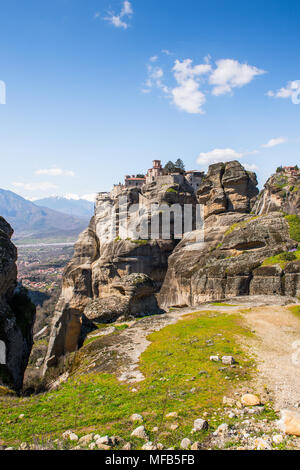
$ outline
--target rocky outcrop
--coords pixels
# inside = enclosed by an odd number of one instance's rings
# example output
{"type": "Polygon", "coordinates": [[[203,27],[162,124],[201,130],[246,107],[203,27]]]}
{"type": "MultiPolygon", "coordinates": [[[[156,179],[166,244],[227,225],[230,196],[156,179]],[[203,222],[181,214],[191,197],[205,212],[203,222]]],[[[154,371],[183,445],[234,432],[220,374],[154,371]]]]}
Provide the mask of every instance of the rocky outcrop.
{"type": "MultiPolygon", "coordinates": [[[[204,212],[205,216],[204,239],[202,244],[196,243],[191,233],[184,237],[170,257],[167,275],[159,295],[159,302],[162,307],[178,305],[196,305],[204,301],[224,299],[242,295],[279,295],[298,296],[300,291],[299,262],[293,253],[297,248],[299,241],[298,237],[300,222],[296,215],[292,221],[281,212],[278,205],[265,204],[262,215],[253,215],[259,203],[254,204],[256,191],[256,177],[244,170],[238,162],[230,162],[226,164],[217,164],[210,167],[207,176],[198,192],[199,202],[205,205],[204,212]],[[283,266],[271,258],[281,253],[289,253],[283,266]],[[271,265],[264,265],[267,259],[271,265]]],[[[297,207],[290,204],[289,211],[297,211],[297,207]]],[[[300,196],[294,190],[293,200],[300,196]]],[[[264,198],[268,197],[265,189],[264,198]]],[[[276,175],[268,181],[275,179],[276,175]]]]}
{"type": "Polygon", "coordinates": [[[292,293],[299,292],[300,285],[297,273],[299,262],[288,263],[285,271],[278,266],[260,267],[266,259],[280,253],[292,250],[295,246],[295,241],[289,237],[289,224],[283,215],[279,213],[255,218],[248,216],[241,216],[238,223],[235,214],[227,214],[209,217],[206,222],[205,231],[211,232],[212,226],[215,234],[214,240],[204,242],[202,249],[193,250],[193,246],[185,245],[183,239],[169,259],[169,269],[159,296],[161,306],[180,305],[196,305],[204,301],[225,299],[242,295],[270,295],[274,294],[283,295],[296,295],[292,293]],[[287,280],[288,270],[292,271],[289,275],[287,280]],[[219,230],[215,229],[219,224],[219,230]]]}
{"type": "Polygon", "coordinates": [[[257,215],[261,215],[275,211],[282,211],[287,214],[300,214],[300,171],[295,170],[290,172],[280,167],[277,172],[268,179],[264,186],[264,188],[259,195],[258,199],[252,211],[257,215]]]}
{"type": "Polygon", "coordinates": [[[0,384],[18,392],[22,387],[24,372],[28,362],[33,342],[32,330],[35,317],[35,308],[27,295],[26,290],[17,284],[17,270],[16,266],[17,254],[17,250],[10,240],[13,233],[13,231],[9,224],[0,216],[0,342],[1,355],[0,366],[0,384]]]}
{"type": "Polygon", "coordinates": [[[114,281],[111,285],[111,295],[100,298],[95,298],[88,303],[84,311],[85,317],[92,321],[96,321],[100,323],[110,323],[115,321],[121,316],[125,319],[131,316],[142,316],[160,312],[155,295],[156,291],[156,287],[155,283],[151,278],[144,274],[130,274],[114,281]]]}
{"type": "Polygon", "coordinates": [[[232,212],[249,213],[254,205],[258,193],[257,186],[257,182],[255,173],[247,172],[238,161],[234,161],[226,163],[220,163],[214,164],[209,167],[208,172],[201,185],[198,191],[198,203],[205,205],[204,213],[205,219],[211,215],[227,212],[232,212]]]}
{"type": "MultiPolygon", "coordinates": [[[[83,323],[88,321],[111,322],[124,315],[138,315],[160,312],[155,296],[164,281],[167,270],[169,256],[178,242],[174,237],[175,225],[171,214],[169,223],[171,239],[150,239],[150,226],[147,211],[154,204],[163,204],[167,209],[173,204],[178,204],[180,208],[187,203],[196,204],[196,198],[192,188],[184,179],[178,182],[167,176],[158,181],[144,186],[141,190],[137,188],[123,190],[116,195],[112,193],[99,194],[96,202],[95,213],[88,228],[80,236],[75,246],[74,256],[64,272],[61,295],[55,312],[45,364],[44,373],[48,366],[56,364],[59,357],[76,350],[80,341],[83,323]],[[138,237],[142,230],[146,231],[146,239],[138,237]]],[[[155,209],[159,215],[161,207],[155,209]]]]}
{"type": "MultiPolygon", "coordinates": [[[[275,210],[271,212],[264,207],[258,214],[256,200],[258,193],[256,175],[245,170],[238,161],[211,165],[196,194],[184,175],[166,175],[140,188],[126,189],[116,192],[99,194],[96,203],[95,214],[88,228],[80,237],[75,247],[74,258],[65,270],[61,296],[56,309],[44,371],[49,366],[56,363],[58,358],[77,349],[82,339],[82,332],[92,328],[93,322],[112,322],[119,318],[158,312],[158,306],[165,309],[171,306],[196,305],[207,300],[218,300],[243,295],[269,295],[273,294],[294,296],[299,295],[299,260],[293,253],[298,247],[298,218],[291,220],[282,212],[275,210]],[[147,210],[154,207],[154,215],[158,217],[170,216],[170,236],[167,240],[159,226],[156,233],[151,232],[147,210]],[[180,210],[185,204],[190,204],[192,208],[192,229],[178,242],[176,235],[184,219],[180,210]],[[195,226],[194,210],[197,203],[204,205],[204,231],[195,226]],[[278,263],[268,259],[283,253],[286,263],[278,263]],[[177,218],[170,211],[170,207],[179,207],[177,218]]],[[[290,203],[290,213],[295,209],[290,203]]]]}

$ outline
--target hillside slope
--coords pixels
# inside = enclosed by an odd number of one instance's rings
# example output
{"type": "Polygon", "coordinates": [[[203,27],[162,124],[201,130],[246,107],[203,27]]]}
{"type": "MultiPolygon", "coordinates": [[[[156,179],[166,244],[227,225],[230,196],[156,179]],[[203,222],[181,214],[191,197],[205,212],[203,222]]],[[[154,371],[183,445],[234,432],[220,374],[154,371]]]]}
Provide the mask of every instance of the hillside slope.
{"type": "Polygon", "coordinates": [[[83,219],[65,214],[43,207],[39,207],[33,203],[10,191],[0,189],[0,215],[4,217],[14,228],[15,240],[23,238],[37,238],[65,236],[66,237],[76,237],[86,226],[86,219],[83,219]]]}
{"type": "Polygon", "coordinates": [[[46,207],[50,209],[70,215],[77,217],[89,219],[92,217],[94,210],[94,204],[88,200],[78,199],[79,200],[65,198],[65,197],[54,196],[50,197],[36,200],[35,199],[34,204],[40,207],[46,207]]]}

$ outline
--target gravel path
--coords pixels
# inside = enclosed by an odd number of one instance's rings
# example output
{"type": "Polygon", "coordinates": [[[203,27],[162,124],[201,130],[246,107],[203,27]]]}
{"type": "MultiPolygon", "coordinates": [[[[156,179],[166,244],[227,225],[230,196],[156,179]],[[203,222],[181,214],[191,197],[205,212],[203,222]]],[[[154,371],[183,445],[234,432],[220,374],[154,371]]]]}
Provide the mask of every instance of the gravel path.
{"type": "MultiPolygon", "coordinates": [[[[280,312],[279,317],[284,319],[286,316],[297,325],[297,319],[279,304],[286,304],[288,299],[276,296],[252,296],[235,298],[230,301],[231,305],[224,306],[224,305],[203,304],[194,308],[189,307],[172,310],[166,314],[146,318],[137,322],[133,322],[132,326],[123,332],[121,336],[124,341],[119,344],[118,355],[126,358],[118,373],[118,377],[120,381],[131,383],[139,382],[145,379],[139,368],[139,359],[141,354],[146,350],[150,343],[147,337],[150,334],[178,321],[186,315],[196,311],[214,310],[232,313],[249,308],[254,308],[253,312],[261,312],[262,316],[269,308],[272,313],[276,309],[280,312]]],[[[266,336],[266,340],[253,345],[254,348],[259,344],[262,349],[257,350],[257,354],[263,361],[266,356],[265,349],[269,349],[268,342],[275,333],[273,331],[270,336],[266,336]]],[[[287,341],[290,349],[292,343],[298,338],[296,332],[292,341],[291,337],[279,339],[279,349],[281,348],[280,341],[287,341]]],[[[270,358],[273,354],[273,363],[277,364],[278,351],[270,351],[270,358]]],[[[247,315],[251,321],[255,321],[256,315],[247,315]]],[[[267,326],[262,325],[262,333],[269,330],[267,326]]],[[[290,359],[291,353],[289,348],[286,360],[290,359]]],[[[293,371],[289,371],[295,376],[295,367],[291,364],[293,371]]],[[[251,327],[258,329],[255,322],[251,327]]],[[[300,320],[299,323],[299,332],[298,337],[300,340],[300,320]]],[[[271,360],[267,357],[267,363],[270,364],[271,360]]],[[[272,367],[271,374],[276,373],[272,367]]],[[[283,333],[281,327],[279,332],[283,333]]],[[[288,381],[287,377],[284,381],[288,381]]]]}
{"type": "Polygon", "coordinates": [[[94,370],[115,372],[120,381],[134,384],[145,379],[139,368],[139,360],[141,355],[150,344],[148,335],[178,321],[186,315],[196,311],[214,310],[230,313],[241,312],[248,327],[255,332],[255,336],[244,345],[255,358],[259,364],[256,385],[258,390],[262,390],[267,386],[277,409],[288,408],[294,408],[296,404],[300,402],[300,342],[298,347],[299,351],[298,357],[299,365],[291,360],[297,349],[293,348],[294,341],[300,341],[300,320],[285,307],[289,299],[282,297],[247,297],[232,299],[230,306],[206,304],[193,308],[176,309],[165,314],[147,317],[138,321],[129,322],[129,327],[116,336],[111,334],[102,339],[102,348],[92,358],[94,370]]]}
{"type": "Polygon", "coordinates": [[[276,409],[289,408],[294,408],[300,401],[300,319],[295,316],[285,306],[267,306],[263,307],[254,308],[244,315],[246,322],[251,329],[255,331],[255,338],[248,343],[249,350],[255,354],[259,365],[258,383],[262,388],[265,384],[271,391],[276,409]],[[294,342],[299,341],[298,347],[294,342]],[[299,351],[297,359],[297,350],[299,351]],[[293,354],[296,359],[293,360],[293,354]]]}

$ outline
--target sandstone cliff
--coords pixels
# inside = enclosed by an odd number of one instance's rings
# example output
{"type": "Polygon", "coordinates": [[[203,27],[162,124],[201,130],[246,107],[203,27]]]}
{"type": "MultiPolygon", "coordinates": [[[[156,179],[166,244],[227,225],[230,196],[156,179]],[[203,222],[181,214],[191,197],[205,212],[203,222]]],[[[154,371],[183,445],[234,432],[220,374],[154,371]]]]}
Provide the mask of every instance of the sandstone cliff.
{"type": "Polygon", "coordinates": [[[15,247],[10,240],[13,233],[13,231],[9,224],[0,216],[0,330],[1,352],[0,377],[0,385],[19,391],[22,387],[24,372],[27,365],[32,345],[32,330],[35,317],[35,308],[27,296],[25,289],[17,285],[17,271],[16,267],[17,251],[15,247]]]}
{"type": "MultiPolygon", "coordinates": [[[[298,233],[299,220],[297,215],[285,216],[282,204],[266,204],[273,185],[268,182],[261,197],[265,199],[262,210],[259,205],[256,175],[245,170],[238,161],[210,165],[196,195],[186,179],[181,174],[174,177],[158,177],[156,181],[141,188],[125,189],[121,193],[99,194],[96,204],[95,213],[88,228],[82,233],[75,247],[74,257],[66,269],[63,278],[62,293],[56,309],[44,370],[49,366],[57,364],[59,357],[76,350],[82,342],[85,333],[94,327],[93,322],[112,322],[119,318],[158,312],[171,306],[196,305],[204,301],[224,299],[242,295],[256,294],[266,295],[273,294],[295,296],[300,295],[300,266],[298,245],[300,241],[298,233]],[[171,239],[165,240],[160,232],[152,239],[136,237],[120,237],[122,213],[131,212],[133,224],[137,230],[149,229],[148,215],[144,210],[156,204],[177,204],[181,207],[188,203],[194,208],[198,202],[204,206],[204,233],[194,229],[185,235],[179,243],[175,236],[178,228],[174,217],[170,219],[171,239]],[[120,206],[120,196],[126,198],[126,208],[120,206]],[[118,215],[114,224],[113,208],[118,215]],[[138,202],[141,210],[134,207],[138,202]]],[[[299,192],[290,188],[288,214],[297,214],[299,192]]],[[[157,216],[163,211],[158,207],[157,216]]]]}
{"type": "Polygon", "coordinates": [[[258,192],[256,175],[252,172],[247,172],[238,161],[233,161],[226,163],[220,163],[214,164],[209,167],[208,172],[201,185],[198,191],[198,203],[205,205],[204,213],[205,217],[226,212],[249,213],[255,203],[258,192]]]}
{"type": "MultiPolygon", "coordinates": [[[[173,237],[167,240],[159,239],[156,233],[155,240],[148,239],[149,220],[144,210],[155,204],[163,204],[167,207],[177,203],[180,207],[187,203],[196,205],[196,197],[192,188],[185,179],[179,175],[178,179],[166,176],[141,188],[125,189],[121,193],[99,194],[96,202],[95,213],[88,228],[81,234],[75,246],[75,255],[64,272],[61,296],[56,308],[45,364],[45,372],[48,366],[55,365],[60,356],[76,350],[82,339],[82,331],[93,327],[92,321],[111,322],[122,316],[134,316],[161,312],[155,296],[164,281],[168,265],[168,258],[178,241],[173,237]],[[147,232],[146,239],[126,237],[122,240],[120,222],[124,207],[120,208],[120,198],[126,198],[126,210],[133,210],[131,219],[134,223],[132,228],[128,220],[129,236],[131,229],[141,230],[142,225],[147,232]],[[141,211],[134,212],[136,203],[140,203],[141,211]],[[114,221],[116,212],[119,217],[114,221]]],[[[174,235],[174,221],[171,216],[170,223],[171,236],[174,235]]]]}
{"type": "Polygon", "coordinates": [[[264,186],[264,188],[260,194],[253,210],[255,214],[260,215],[275,211],[282,211],[288,214],[300,214],[300,171],[289,172],[279,168],[277,172],[268,179],[264,186]]]}
{"type": "Polygon", "coordinates": [[[205,230],[209,235],[202,248],[194,250],[193,246],[182,241],[169,259],[169,269],[160,293],[159,299],[162,306],[189,305],[196,305],[204,301],[225,299],[243,295],[281,295],[298,296],[300,292],[300,261],[292,261],[281,267],[279,261],[269,265],[262,266],[266,260],[280,254],[286,254],[287,261],[289,250],[291,255],[297,244],[289,235],[289,224],[282,213],[275,213],[257,218],[245,215],[224,214],[207,218],[205,230]]]}
{"type": "MultiPolygon", "coordinates": [[[[196,305],[203,301],[224,299],[242,295],[268,295],[273,294],[295,296],[300,294],[300,262],[296,251],[300,238],[300,234],[292,226],[300,226],[300,219],[295,215],[295,220],[291,220],[282,213],[283,208],[290,214],[298,214],[299,189],[291,190],[287,197],[275,186],[279,176],[274,174],[266,184],[259,201],[255,202],[257,192],[255,175],[245,171],[239,162],[211,165],[203,185],[198,191],[199,201],[205,205],[205,235],[202,247],[194,244],[191,236],[185,236],[169,259],[168,271],[159,296],[161,306],[182,305],[196,305]]],[[[284,178],[287,183],[293,184],[288,178],[284,178]]],[[[297,188],[295,181],[293,188],[297,188]]]]}

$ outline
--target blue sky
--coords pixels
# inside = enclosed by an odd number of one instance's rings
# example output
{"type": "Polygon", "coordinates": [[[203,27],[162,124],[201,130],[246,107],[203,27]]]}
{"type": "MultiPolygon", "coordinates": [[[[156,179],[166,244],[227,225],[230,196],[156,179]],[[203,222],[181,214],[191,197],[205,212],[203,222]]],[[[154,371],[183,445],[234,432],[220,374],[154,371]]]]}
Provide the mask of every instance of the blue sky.
{"type": "Polygon", "coordinates": [[[300,138],[300,107],[297,103],[300,86],[299,54],[300,50],[300,1],[294,0],[136,0],[129,1],[108,0],[1,0],[0,39],[1,48],[0,79],[6,86],[6,104],[0,104],[0,150],[1,160],[0,187],[12,190],[28,198],[44,197],[53,194],[73,193],[81,196],[110,189],[113,184],[123,180],[124,175],[147,171],[153,159],[174,160],[181,156],[188,169],[207,169],[208,164],[223,159],[238,159],[257,172],[261,185],[279,164],[299,164],[300,138]]]}

